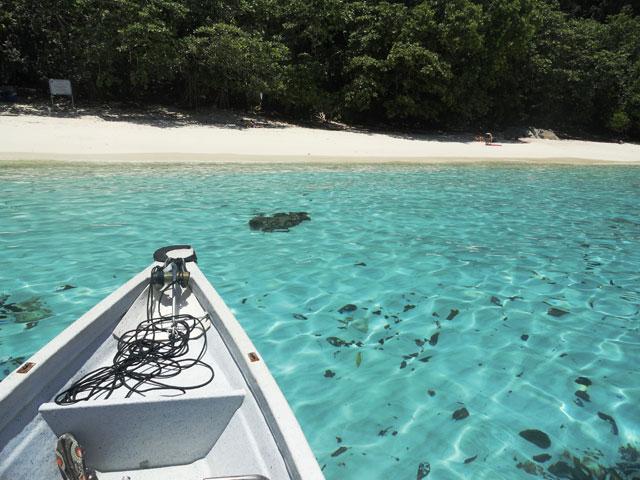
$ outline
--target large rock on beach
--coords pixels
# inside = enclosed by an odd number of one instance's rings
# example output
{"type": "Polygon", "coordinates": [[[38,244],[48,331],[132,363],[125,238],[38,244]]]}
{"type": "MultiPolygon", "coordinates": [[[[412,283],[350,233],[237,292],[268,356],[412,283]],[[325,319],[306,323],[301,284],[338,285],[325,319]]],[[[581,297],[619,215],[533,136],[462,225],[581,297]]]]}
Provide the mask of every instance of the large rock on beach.
{"type": "Polygon", "coordinates": [[[544,129],[540,129],[533,127],[529,127],[529,136],[539,139],[552,140],[559,140],[559,137],[552,130],[544,129]]]}
{"type": "Polygon", "coordinates": [[[515,126],[511,126],[496,135],[496,138],[508,141],[517,141],[522,138],[530,138],[554,140],[559,140],[559,137],[552,130],[533,127],[515,126]]]}
{"type": "Polygon", "coordinates": [[[252,230],[261,230],[265,232],[282,231],[286,231],[304,221],[311,220],[307,212],[287,212],[289,213],[280,212],[270,216],[266,216],[260,215],[256,216],[249,221],[249,225],[252,230]]]}

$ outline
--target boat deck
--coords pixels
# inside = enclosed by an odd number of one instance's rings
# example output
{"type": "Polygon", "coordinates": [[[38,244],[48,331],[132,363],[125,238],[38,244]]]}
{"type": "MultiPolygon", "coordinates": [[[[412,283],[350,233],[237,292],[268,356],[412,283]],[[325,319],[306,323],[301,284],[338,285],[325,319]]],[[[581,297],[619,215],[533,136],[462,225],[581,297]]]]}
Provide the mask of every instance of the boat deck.
{"type": "MultiPolygon", "coordinates": [[[[59,406],[52,402],[55,394],[48,397],[37,415],[9,441],[3,453],[0,478],[24,478],[25,469],[29,471],[29,478],[59,478],[53,457],[57,434],[70,430],[86,448],[87,465],[96,469],[99,480],[133,480],[172,479],[199,480],[215,478],[291,479],[281,453],[257,402],[219,332],[212,326],[206,331],[207,349],[202,360],[214,368],[215,376],[209,385],[183,393],[154,391],[125,398],[126,389],[119,390],[108,399],[92,399],[69,406],[59,406]],[[36,464],[33,460],[50,457],[51,462],[40,462],[36,464]]],[[[117,337],[146,318],[147,286],[140,293],[121,319],[98,339],[92,348],[87,347],[76,362],[76,368],[62,369],[56,383],[64,385],[61,391],[88,372],[111,364],[117,345],[117,337]]],[[[200,319],[208,313],[191,290],[187,288],[178,300],[179,313],[188,313],[200,319]]],[[[198,384],[210,375],[207,369],[196,366],[182,372],[171,381],[178,385],[198,384]]],[[[193,352],[200,351],[202,339],[190,341],[193,352]]],[[[165,315],[171,312],[170,295],[162,308],[165,315]]],[[[193,358],[197,353],[189,352],[187,356],[193,358]]]]}

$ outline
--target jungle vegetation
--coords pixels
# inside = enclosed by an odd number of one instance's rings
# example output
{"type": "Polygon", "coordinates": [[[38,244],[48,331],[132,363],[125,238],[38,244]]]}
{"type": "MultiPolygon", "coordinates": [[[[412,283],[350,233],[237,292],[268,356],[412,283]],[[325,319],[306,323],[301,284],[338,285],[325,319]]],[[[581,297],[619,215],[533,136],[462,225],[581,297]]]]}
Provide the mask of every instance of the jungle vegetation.
{"type": "Polygon", "coordinates": [[[97,101],[123,100],[140,103],[163,103],[195,108],[210,105],[226,108],[252,109],[259,105],[265,111],[297,118],[321,117],[362,124],[445,129],[473,128],[479,125],[518,125],[534,122],[640,139],[640,3],[636,0],[211,0],[0,0],[0,83],[46,90],[46,78],[70,78],[79,97],[97,101]]]}

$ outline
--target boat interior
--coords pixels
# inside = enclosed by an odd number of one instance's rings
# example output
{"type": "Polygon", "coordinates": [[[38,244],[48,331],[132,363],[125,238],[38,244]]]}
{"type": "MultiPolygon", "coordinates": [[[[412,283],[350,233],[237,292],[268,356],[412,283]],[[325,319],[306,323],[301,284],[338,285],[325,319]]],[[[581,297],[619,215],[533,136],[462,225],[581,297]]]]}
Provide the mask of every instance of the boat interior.
{"type": "MultiPolygon", "coordinates": [[[[61,478],[55,462],[56,439],[64,433],[71,432],[84,449],[87,468],[95,470],[98,480],[205,479],[270,480],[291,478],[285,459],[256,398],[212,319],[217,313],[204,309],[202,300],[189,284],[161,291],[150,283],[148,268],[135,287],[118,302],[105,310],[61,348],[54,352],[41,370],[36,394],[24,404],[15,406],[11,418],[0,430],[0,479],[29,478],[50,479],[61,478]],[[73,387],[89,373],[102,370],[110,373],[123,341],[136,337],[136,329],[149,318],[149,292],[155,315],[176,315],[187,320],[193,328],[185,348],[173,361],[181,366],[178,374],[164,379],[165,369],[152,381],[135,378],[123,386],[110,390],[90,384],[77,392],[73,387]]],[[[181,325],[174,322],[169,328],[153,332],[161,343],[181,334],[181,325]]],[[[150,367],[135,370],[146,374],[154,368],[150,367]]]]}

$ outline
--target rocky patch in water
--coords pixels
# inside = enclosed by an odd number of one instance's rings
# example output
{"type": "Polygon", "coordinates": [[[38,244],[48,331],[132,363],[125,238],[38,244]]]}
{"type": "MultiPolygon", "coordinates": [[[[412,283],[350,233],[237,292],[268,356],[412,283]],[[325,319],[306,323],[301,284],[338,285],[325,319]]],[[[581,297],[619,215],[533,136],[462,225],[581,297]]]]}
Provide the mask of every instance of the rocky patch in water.
{"type": "Polygon", "coordinates": [[[32,328],[37,325],[37,322],[53,315],[53,313],[39,297],[32,297],[26,300],[14,303],[8,302],[10,295],[0,296],[0,322],[5,321],[12,321],[16,323],[25,324],[27,329],[32,328]]]}
{"type": "Polygon", "coordinates": [[[564,451],[558,460],[548,466],[548,473],[543,471],[535,472],[547,479],[561,479],[582,480],[601,479],[612,480],[633,479],[640,478],[640,452],[635,448],[630,445],[619,447],[619,459],[614,465],[602,465],[600,459],[601,453],[597,451],[587,451],[581,459],[568,451],[564,451]]]}
{"type": "Polygon", "coordinates": [[[351,340],[352,341],[346,341],[338,337],[332,336],[326,339],[328,343],[335,347],[342,347],[344,346],[349,347],[353,345],[356,345],[360,347],[363,346],[363,342],[351,340]]]}
{"type": "Polygon", "coordinates": [[[0,370],[2,373],[2,377],[6,377],[14,370],[24,363],[26,358],[21,356],[17,357],[11,357],[4,360],[0,361],[0,370]]]}
{"type": "Polygon", "coordinates": [[[270,216],[258,215],[254,217],[249,221],[249,225],[252,230],[260,230],[264,232],[283,231],[287,232],[291,228],[298,225],[304,221],[309,221],[311,220],[307,212],[280,212],[270,216]]]}

